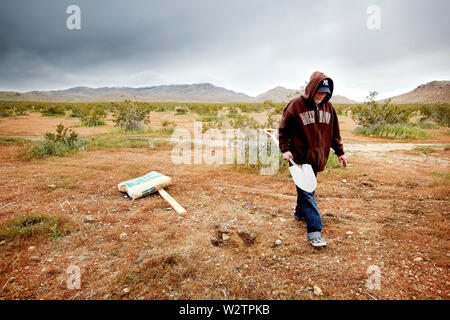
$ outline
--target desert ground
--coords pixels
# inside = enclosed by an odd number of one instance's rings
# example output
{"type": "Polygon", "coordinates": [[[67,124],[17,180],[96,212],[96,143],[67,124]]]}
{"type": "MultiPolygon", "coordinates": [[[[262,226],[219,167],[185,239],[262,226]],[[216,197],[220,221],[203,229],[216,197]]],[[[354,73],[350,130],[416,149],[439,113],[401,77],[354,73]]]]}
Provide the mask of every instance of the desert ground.
{"type": "MultiPolygon", "coordinates": [[[[421,140],[375,138],[352,134],[355,124],[350,117],[340,116],[341,133],[350,166],[319,172],[316,199],[323,220],[326,249],[313,249],[307,241],[304,223],[295,221],[293,215],[297,191],[288,173],[264,176],[228,165],[176,165],[171,162],[171,144],[144,148],[122,148],[85,151],[64,157],[53,157],[30,161],[20,157],[22,144],[0,141],[0,224],[20,215],[48,214],[59,218],[67,232],[55,237],[43,236],[0,242],[0,299],[445,299],[450,299],[450,216],[449,187],[450,139],[448,128],[430,129],[434,138],[421,140]],[[157,171],[172,177],[173,184],[166,189],[188,212],[178,215],[157,193],[134,201],[116,189],[118,183],[150,172],[157,171]],[[69,288],[69,266],[76,266],[81,271],[79,288],[69,288]],[[418,151],[422,146],[430,149],[427,153],[418,151]]],[[[38,139],[61,122],[69,127],[78,120],[64,117],[44,117],[37,113],[15,118],[0,118],[0,136],[38,139]]],[[[194,115],[175,115],[169,112],[152,112],[150,126],[159,129],[163,120],[175,121],[178,128],[193,129],[194,115]]],[[[120,135],[107,118],[107,125],[98,127],[73,127],[82,136],[120,135]]],[[[256,119],[264,114],[252,114],[256,119]]]]}

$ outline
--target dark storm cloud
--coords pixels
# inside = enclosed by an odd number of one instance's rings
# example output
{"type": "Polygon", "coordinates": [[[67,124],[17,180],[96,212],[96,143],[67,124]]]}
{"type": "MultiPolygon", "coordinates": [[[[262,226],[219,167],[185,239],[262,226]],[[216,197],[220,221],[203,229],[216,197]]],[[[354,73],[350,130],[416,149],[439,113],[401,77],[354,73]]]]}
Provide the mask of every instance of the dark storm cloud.
{"type": "Polygon", "coordinates": [[[117,85],[141,86],[168,83],[208,81],[250,94],[256,94],[279,84],[298,88],[317,69],[332,74],[337,80],[336,92],[359,98],[370,89],[388,90],[392,91],[438,78],[448,78],[450,72],[447,60],[450,51],[447,39],[447,14],[450,8],[448,1],[315,1],[252,0],[240,1],[187,1],[57,1],[42,0],[38,1],[11,1],[1,4],[0,19],[0,90],[13,90],[52,89],[80,85],[100,86],[117,85]],[[67,30],[66,25],[66,9],[71,3],[81,7],[81,30],[67,30]],[[381,30],[370,30],[366,27],[367,7],[373,3],[381,8],[381,30]]]}

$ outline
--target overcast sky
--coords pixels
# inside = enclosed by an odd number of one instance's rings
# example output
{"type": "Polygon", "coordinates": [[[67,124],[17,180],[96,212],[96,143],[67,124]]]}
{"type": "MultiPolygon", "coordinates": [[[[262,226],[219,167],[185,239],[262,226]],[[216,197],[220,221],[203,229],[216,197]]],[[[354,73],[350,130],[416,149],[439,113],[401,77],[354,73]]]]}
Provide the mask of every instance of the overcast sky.
{"type": "Polygon", "coordinates": [[[357,100],[362,100],[373,90],[378,91],[382,98],[406,92],[431,80],[450,80],[450,48],[448,19],[450,1],[426,0],[415,1],[385,0],[302,1],[298,0],[160,0],[85,0],[42,0],[36,1],[12,0],[2,2],[0,12],[0,90],[20,91],[62,89],[77,86],[127,86],[136,87],[156,85],[207,82],[253,96],[279,85],[295,89],[304,84],[312,72],[319,70],[330,76],[335,81],[335,93],[357,100]],[[81,10],[81,30],[69,30],[66,25],[68,5],[77,4],[81,10]],[[370,4],[380,7],[380,29],[368,29],[367,20],[372,16],[366,12],[370,4]]]}

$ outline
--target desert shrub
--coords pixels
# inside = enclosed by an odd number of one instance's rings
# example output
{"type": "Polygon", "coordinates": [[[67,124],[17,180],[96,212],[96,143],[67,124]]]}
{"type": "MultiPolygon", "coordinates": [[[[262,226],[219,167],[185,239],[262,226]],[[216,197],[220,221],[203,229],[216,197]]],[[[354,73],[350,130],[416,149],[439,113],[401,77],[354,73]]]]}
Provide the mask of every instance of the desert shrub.
{"type": "Polygon", "coordinates": [[[54,155],[58,156],[62,156],[84,150],[86,143],[84,137],[81,137],[75,132],[70,129],[64,127],[64,126],[61,122],[56,129],[56,133],[46,132],[44,139],[36,144],[32,145],[27,152],[27,156],[29,159],[34,158],[43,158],[54,155]]]}
{"type": "Polygon", "coordinates": [[[335,104],[333,106],[338,116],[339,115],[347,115],[348,110],[350,110],[350,107],[348,105],[340,104],[335,104]]]}
{"type": "Polygon", "coordinates": [[[340,161],[339,160],[333,149],[330,149],[330,152],[327,160],[326,167],[324,168],[328,169],[332,169],[341,167],[340,161]]]}
{"type": "Polygon", "coordinates": [[[11,104],[7,103],[0,103],[0,117],[8,117],[12,116],[13,112],[13,106],[11,104]]]}
{"type": "Polygon", "coordinates": [[[202,133],[204,133],[210,129],[222,129],[224,126],[224,120],[221,118],[217,118],[213,121],[207,122],[203,124],[202,125],[202,133]]]}
{"type": "Polygon", "coordinates": [[[441,125],[450,126],[450,105],[441,103],[441,104],[424,105],[420,106],[419,111],[421,115],[420,122],[423,122],[428,120],[432,120],[436,122],[441,125]]]}
{"type": "Polygon", "coordinates": [[[238,108],[234,105],[231,105],[227,107],[228,113],[226,115],[227,118],[236,118],[239,112],[238,108]]]}
{"type": "Polygon", "coordinates": [[[149,124],[150,109],[147,105],[135,101],[125,100],[124,103],[116,104],[114,105],[113,114],[113,120],[116,126],[118,126],[127,131],[137,130],[138,131],[144,128],[145,124],[149,124]]]}
{"type": "Polygon", "coordinates": [[[272,109],[271,113],[274,115],[280,115],[284,112],[283,111],[286,106],[285,104],[281,103],[275,103],[272,105],[272,109]]]}
{"type": "Polygon", "coordinates": [[[40,109],[41,114],[44,116],[64,116],[65,114],[65,108],[63,105],[57,104],[49,104],[51,105],[47,105],[40,109]]]}
{"type": "Polygon", "coordinates": [[[371,92],[367,98],[369,100],[361,104],[351,106],[351,114],[352,118],[358,125],[366,127],[373,126],[377,126],[385,124],[396,124],[407,123],[416,111],[416,108],[408,106],[392,105],[389,99],[382,105],[375,101],[378,92],[371,92]]]}
{"type": "Polygon", "coordinates": [[[79,104],[76,104],[71,106],[71,112],[70,117],[74,117],[79,118],[82,116],[82,111],[83,105],[79,104]]]}
{"type": "Polygon", "coordinates": [[[13,107],[14,113],[17,115],[26,115],[26,112],[31,108],[28,105],[20,103],[16,103],[13,107]]]}
{"type": "Polygon", "coordinates": [[[206,122],[211,122],[221,119],[221,118],[215,115],[203,115],[199,117],[195,120],[199,121],[206,122]]]}
{"type": "Polygon", "coordinates": [[[426,121],[410,122],[407,125],[409,126],[416,127],[424,129],[439,129],[440,127],[436,122],[427,120],[426,121]]]}
{"type": "Polygon", "coordinates": [[[382,124],[382,125],[366,127],[360,126],[356,127],[355,133],[373,136],[392,138],[408,138],[417,139],[428,138],[432,136],[432,135],[419,127],[405,124],[402,125],[400,124],[393,125],[389,124],[382,124]]]}
{"type": "Polygon", "coordinates": [[[257,129],[262,127],[256,120],[246,115],[242,114],[238,114],[234,119],[230,119],[230,125],[235,129],[241,129],[246,128],[257,129]]]}
{"type": "Polygon", "coordinates": [[[270,128],[277,129],[279,128],[280,120],[274,117],[274,113],[272,112],[267,114],[267,119],[266,123],[262,126],[265,128],[270,128]]]}
{"type": "Polygon", "coordinates": [[[187,108],[184,106],[177,106],[175,109],[176,115],[183,115],[188,113],[188,108],[187,108]]]}
{"type": "MultiPolygon", "coordinates": [[[[260,159],[260,150],[260,146],[255,146],[253,150],[258,153],[256,158],[251,158],[250,153],[251,148],[250,143],[251,140],[246,138],[244,141],[240,141],[241,147],[245,150],[243,156],[243,163],[237,163],[237,159],[234,159],[236,163],[232,165],[232,168],[237,171],[242,171],[257,174],[261,174],[261,170],[270,168],[270,164],[263,164],[260,159]]],[[[282,154],[278,151],[278,147],[275,147],[275,154],[272,154],[271,149],[274,143],[267,137],[269,143],[266,144],[267,151],[267,155],[271,155],[271,158],[270,162],[273,163],[273,161],[278,161],[278,171],[273,173],[284,173],[288,172],[289,164],[282,158],[282,154]]],[[[243,131],[246,132],[245,128],[243,131]]]]}
{"type": "Polygon", "coordinates": [[[162,129],[160,130],[164,133],[169,134],[173,133],[174,130],[177,125],[175,122],[166,120],[163,120],[161,124],[162,124],[162,129]]]}
{"type": "Polygon", "coordinates": [[[107,110],[104,105],[100,104],[91,105],[87,104],[82,106],[72,107],[72,112],[76,114],[81,121],[84,126],[88,126],[90,127],[95,126],[104,125],[105,123],[103,119],[106,118],[107,110]],[[75,112],[74,110],[75,107],[75,112]]]}
{"type": "Polygon", "coordinates": [[[219,111],[223,109],[223,105],[215,104],[189,104],[189,109],[193,112],[199,115],[210,116],[217,116],[219,111]]]}
{"type": "Polygon", "coordinates": [[[166,107],[163,105],[160,105],[156,106],[153,110],[153,111],[158,112],[164,112],[166,111],[166,107]]]}
{"type": "Polygon", "coordinates": [[[241,103],[235,105],[244,113],[259,113],[265,111],[267,107],[264,103],[241,103]]]}

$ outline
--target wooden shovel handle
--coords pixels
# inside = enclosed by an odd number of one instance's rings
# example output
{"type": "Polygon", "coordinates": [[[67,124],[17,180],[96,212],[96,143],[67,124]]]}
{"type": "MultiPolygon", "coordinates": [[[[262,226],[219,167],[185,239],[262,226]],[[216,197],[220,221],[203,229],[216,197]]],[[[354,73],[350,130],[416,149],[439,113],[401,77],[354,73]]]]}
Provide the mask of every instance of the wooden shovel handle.
{"type": "Polygon", "coordinates": [[[178,214],[184,213],[187,211],[175,200],[163,189],[158,189],[159,194],[165,199],[178,214]]]}

